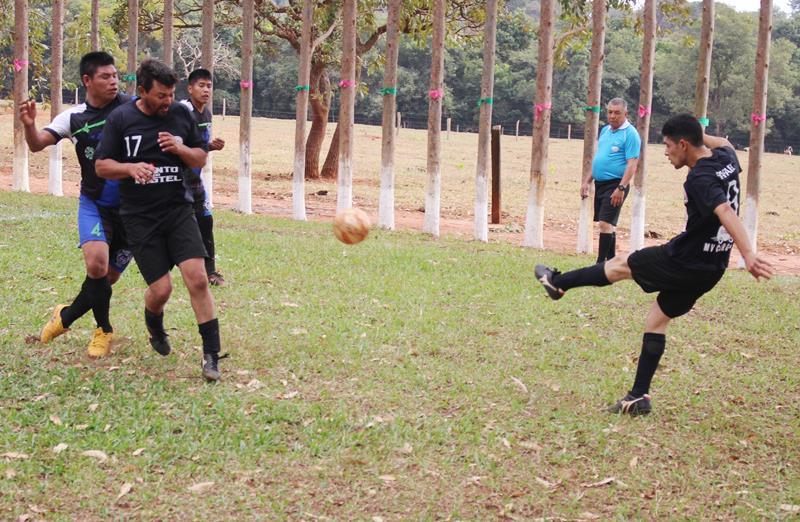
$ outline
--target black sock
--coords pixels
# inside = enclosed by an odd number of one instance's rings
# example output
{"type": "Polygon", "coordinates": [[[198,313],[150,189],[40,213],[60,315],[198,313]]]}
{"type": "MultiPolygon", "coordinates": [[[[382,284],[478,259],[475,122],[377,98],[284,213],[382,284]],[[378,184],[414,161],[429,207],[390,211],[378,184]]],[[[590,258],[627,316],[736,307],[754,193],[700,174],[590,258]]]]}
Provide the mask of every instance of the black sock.
{"type": "Polygon", "coordinates": [[[613,233],[600,233],[599,236],[598,250],[598,254],[596,263],[601,263],[606,260],[613,238],[613,233]]]}
{"type": "Polygon", "coordinates": [[[629,393],[637,398],[649,392],[651,382],[665,349],[665,335],[656,333],[644,333],[642,347],[633,387],[629,393]]]}
{"type": "Polygon", "coordinates": [[[91,282],[92,292],[92,307],[93,313],[97,326],[101,328],[104,332],[109,333],[113,331],[109,316],[110,302],[112,291],[111,285],[106,276],[98,279],[87,279],[91,282]]]}
{"type": "Polygon", "coordinates": [[[145,320],[148,331],[151,337],[159,339],[164,339],[167,335],[163,326],[163,321],[164,313],[156,314],[145,308],[145,320]]]}
{"type": "Polygon", "coordinates": [[[611,284],[605,275],[604,268],[605,263],[602,262],[598,264],[557,275],[553,279],[553,283],[556,287],[566,291],[572,288],[583,286],[606,286],[611,284]]]}
{"type": "Polygon", "coordinates": [[[216,318],[201,324],[198,324],[198,329],[202,338],[203,346],[203,354],[209,353],[218,354],[221,348],[218,319],[216,318]]]}
{"type": "Polygon", "coordinates": [[[79,293],[68,307],[61,310],[61,317],[63,328],[69,328],[72,323],[92,309],[92,280],[87,276],[82,285],[79,293]]]}
{"type": "Polygon", "coordinates": [[[207,275],[210,275],[216,271],[215,262],[215,246],[213,232],[213,215],[201,215],[197,214],[197,219],[204,245],[208,254],[205,258],[205,264],[207,275]]]}
{"type": "Polygon", "coordinates": [[[614,232],[612,233],[611,234],[611,238],[609,246],[606,257],[606,260],[609,260],[615,257],[616,247],[616,233],[614,232]]]}

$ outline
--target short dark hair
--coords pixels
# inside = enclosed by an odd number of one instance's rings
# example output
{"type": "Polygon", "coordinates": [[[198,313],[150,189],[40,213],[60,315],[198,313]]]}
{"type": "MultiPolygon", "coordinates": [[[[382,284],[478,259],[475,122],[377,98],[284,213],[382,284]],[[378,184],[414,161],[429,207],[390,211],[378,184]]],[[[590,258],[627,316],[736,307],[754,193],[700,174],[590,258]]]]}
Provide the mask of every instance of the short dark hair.
{"type": "Polygon", "coordinates": [[[92,78],[99,67],[111,65],[115,65],[115,61],[112,55],[103,51],[93,51],[82,56],[79,65],[79,72],[81,80],[85,74],[92,78]]]}
{"type": "Polygon", "coordinates": [[[146,92],[151,90],[154,80],[167,87],[172,87],[177,83],[178,79],[176,73],[168,66],[162,62],[155,59],[145,59],[140,65],[136,72],[137,78],[137,85],[142,86],[146,92]]]}
{"type": "Polygon", "coordinates": [[[689,143],[695,147],[699,147],[703,145],[703,129],[697,118],[690,114],[680,114],[670,118],[663,126],[661,132],[662,136],[677,142],[681,139],[685,139],[689,143]]]}
{"type": "Polygon", "coordinates": [[[192,84],[199,80],[205,80],[212,81],[212,75],[210,71],[202,68],[199,68],[194,70],[189,74],[188,79],[188,84],[192,84]]]}

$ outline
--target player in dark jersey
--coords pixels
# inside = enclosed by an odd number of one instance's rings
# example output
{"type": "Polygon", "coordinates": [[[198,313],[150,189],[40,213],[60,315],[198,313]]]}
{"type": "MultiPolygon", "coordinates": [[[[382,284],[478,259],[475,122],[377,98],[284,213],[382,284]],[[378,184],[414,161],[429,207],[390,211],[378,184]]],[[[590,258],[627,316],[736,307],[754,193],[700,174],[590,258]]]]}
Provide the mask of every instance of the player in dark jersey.
{"type": "MultiPolygon", "coordinates": [[[[181,101],[191,112],[198,126],[200,133],[207,142],[209,152],[224,149],[225,141],[220,138],[211,139],[212,114],[208,107],[208,103],[211,97],[212,87],[212,76],[209,70],[203,69],[196,69],[189,74],[187,88],[190,98],[181,101]]],[[[195,214],[208,255],[205,261],[206,272],[211,286],[225,286],[226,282],[222,274],[216,269],[215,252],[215,244],[213,232],[213,217],[211,207],[202,177],[202,168],[194,168],[188,184],[192,190],[195,203],[195,214]]]]}
{"type": "Polygon", "coordinates": [[[20,106],[20,117],[25,129],[25,137],[31,151],[37,152],[66,138],[73,140],[81,169],[81,184],[78,217],[80,247],[83,252],[87,275],[78,294],[70,305],[57,305],[41,332],[40,339],[44,344],[66,332],[72,323],[91,309],[97,324],[87,353],[94,358],[109,355],[113,331],[109,318],[110,299],[112,294],[111,285],[117,281],[131,259],[119,213],[119,201],[118,182],[99,178],[95,172],[95,153],[108,115],[115,108],[129,99],[125,94],[118,93],[118,79],[113,57],[106,52],[91,52],[82,57],[79,67],[82,82],[87,92],[86,101],[61,113],[41,131],[36,129],[36,104],[31,99],[20,106]]]}
{"type": "Polygon", "coordinates": [[[662,131],[668,159],[677,170],[687,165],[690,169],[684,184],[687,219],[686,230],[664,245],[646,248],[625,256],[616,256],[607,262],[561,274],[556,270],[538,264],[534,273],[552,299],[560,299],[567,290],[582,286],[604,286],[626,279],[632,279],[646,292],[660,292],[646,319],[642,347],[633,387],[625,396],[609,408],[612,413],[646,414],[651,411],[649,387],[665,348],[665,332],[670,321],[689,312],[698,298],[713,288],[722,277],[729,263],[730,251],[735,243],[743,258],[746,268],[757,280],[762,277],[769,279],[774,272],[771,264],[755,253],[745,230],[738,217],[740,185],[738,175],[741,170],[733,147],[726,139],[705,135],[699,122],[688,113],[673,117],[664,124],[662,131]]]}
{"type": "Polygon", "coordinates": [[[173,100],[177,77],[171,68],[159,61],[150,59],[142,62],[137,71],[137,88],[139,99],[121,106],[110,115],[96,156],[97,174],[103,178],[120,180],[121,214],[132,251],[148,287],[145,293],[145,320],[152,347],[161,355],[169,355],[171,348],[163,324],[163,312],[172,290],[170,271],[177,264],[188,291],[203,343],[203,376],[211,382],[220,379],[218,367],[220,344],[219,327],[204,265],[206,253],[194,213],[192,195],[186,183],[191,168],[203,167],[207,158],[207,145],[187,108],[173,100]]]}

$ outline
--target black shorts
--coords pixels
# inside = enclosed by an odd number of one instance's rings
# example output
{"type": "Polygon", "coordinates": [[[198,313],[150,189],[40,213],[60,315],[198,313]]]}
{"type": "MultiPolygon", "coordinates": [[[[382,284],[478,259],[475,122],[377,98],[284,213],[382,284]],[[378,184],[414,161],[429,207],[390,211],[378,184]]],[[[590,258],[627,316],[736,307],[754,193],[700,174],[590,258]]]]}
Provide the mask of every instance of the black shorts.
{"type": "Polygon", "coordinates": [[[189,259],[206,257],[207,255],[191,203],[186,203],[157,213],[136,214],[122,216],[131,249],[138,266],[147,284],[151,284],[166,274],[175,266],[189,259]]]}
{"type": "Polygon", "coordinates": [[[712,289],[720,280],[726,271],[705,271],[686,269],[679,264],[667,254],[666,245],[661,245],[638,250],[629,255],[627,262],[631,270],[634,281],[647,293],[658,292],[657,302],[664,314],[671,318],[678,317],[690,311],[697,299],[712,289]]]}
{"type": "MultiPolygon", "coordinates": [[[[594,212],[594,222],[602,221],[610,224],[616,227],[622,208],[622,204],[616,207],[612,206],[611,201],[611,197],[613,193],[621,183],[621,179],[606,181],[595,181],[594,212]]],[[[623,204],[630,190],[630,186],[628,186],[623,197],[623,204]]]]}

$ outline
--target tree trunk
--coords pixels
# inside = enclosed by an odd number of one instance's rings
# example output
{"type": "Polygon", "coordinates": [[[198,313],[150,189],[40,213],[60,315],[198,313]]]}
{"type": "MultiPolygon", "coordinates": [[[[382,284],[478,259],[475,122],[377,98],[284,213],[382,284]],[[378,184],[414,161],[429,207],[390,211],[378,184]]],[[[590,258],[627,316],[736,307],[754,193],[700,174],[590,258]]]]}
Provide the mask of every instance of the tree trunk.
{"type": "Polygon", "coordinates": [[[330,81],[325,63],[314,62],[312,57],[310,81],[311,89],[309,99],[312,112],[312,125],[306,143],[305,168],[305,179],[320,179],[319,160],[328,122],[331,99],[330,81]]]}
{"type": "Polygon", "coordinates": [[[645,210],[646,206],[645,190],[646,172],[646,154],[648,141],[652,99],[653,75],[654,59],[656,43],[656,0],[645,0],[644,11],[644,32],[640,86],[638,130],[641,138],[641,149],[636,171],[634,176],[632,214],[630,241],[630,252],[641,249],[644,245],[645,210]]]}
{"type": "Polygon", "coordinates": [[[296,90],[296,120],[293,174],[293,217],[297,220],[306,220],[305,199],[305,132],[308,109],[308,101],[310,86],[311,41],[313,20],[313,5],[312,0],[303,0],[302,28],[300,52],[300,60],[298,70],[298,82],[296,90]]]}
{"type": "Polygon", "coordinates": [[[540,10],[539,50],[538,57],[536,100],[534,107],[534,119],[532,145],[531,180],[523,246],[543,248],[543,230],[546,177],[551,111],[554,39],[555,0],[542,0],[540,10]]]}
{"type": "Polygon", "coordinates": [[[423,227],[423,231],[438,237],[440,233],[441,155],[441,123],[443,99],[444,53],[446,30],[445,21],[446,9],[445,0],[434,0],[433,21],[432,56],[429,100],[427,154],[427,170],[428,176],[425,199],[425,213],[423,227]]]}
{"type": "Polygon", "coordinates": [[[99,51],[101,46],[100,42],[99,27],[99,0],[91,0],[91,47],[92,51],[99,51]]]}
{"type": "MultiPolygon", "coordinates": [[[[15,19],[14,42],[14,80],[13,84],[15,103],[15,108],[28,99],[28,54],[29,50],[28,35],[28,0],[15,0],[15,8],[14,15],[15,19]]],[[[17,112],[15,109],[13,130],[14,144],[13,179],[12,190],[29,192],[28,150],[24,137],[24,128],[17,112]]]]}
{"type": "Polygon", "coordinates": [[[135,94],[136,88],[136,80],[131,75],[135,76],[137,66],[138,42],[138,23],[139,5],[138,0],[128,0],[128,20],[129,24],[127,58],[127,73],[128,77],[126,91],[130,95],[135,94]]]}
{"type": "Polygon", "coordinates": [[[382,138],[379,209],[378,225],[383,228],[391,230],[395,229],[394,216],[394,167],[395,131],[397,88],[397,71],[399,48],[399,24],[402,7],[402,0],[390,0],[387,24],[387,42],[383,86],[382,138]]]}
{"type": "Polygon", "coordinates": [[[707,117],[707,113],[709,93],[709,80],[711,68],[711,62],[713,46],[713,40],[715,9],[715,0],[703,0],[703,6],[702,25],[698,64],[696,80],[695,101],[694,111],[704,128],[708,125],[707,117]]]}
{"type": "MultiPolygon", "coordinates": [[[[592,23],[592,43],[589,73],[589,79],[584,137],[581,183],[584,179],[591,178],[593,159],[596,153],[600,113],[602,109],[601,102],[601,93],[604,58],[606,5],[605,0],[593,0],[592,23]]],[[[593,194],[593,183],[590,187],[589,195],[581,200],[578,231],[577,253],[591,254],[593,249],[593,235],[592,230],[594,201],[593,194]]]]}
{"type": "Polygon", "coordinates": [[[490,169],[491,128],[492,118],[497,15],[497,0],[487,0],[483,56],[483,64],[480,99],[478,103],[480,113],[479,122],[479,137],[476,170],[474,216],[474,238],[480,241],[488,242],[488,173],[490,169]]]}
{"type": "Polygon", "coordinates": [[[242,42],[240,86],[240,128],[239,132],[240,152],[240,166],[238,179],[239,199],[238,211],[248,214],[252,213],[251,146],[250,148],[252,107],[253,99],[253,50],[254,28],[254,0],[243,0],[243,37],[242,42]]]}
{"type": "Polygon", "coordinates": [[[338,125],[340,154],[339,161],[339,171],[337,187],[337,211],[352,207],[353,141],[354,113],[355,94],[357,89],[356,68],[356,27],[357,5],[356,0],[343,0],[343,14],[342,59],[340,90],[340,116],[338,125]]]}
{"type": "Polygon", "coordinates": [[[163,62],[171,68],[173,65],[173,32],[174,4],[174,0],[164,0],[163,42],[163,62]]]}
{"type": "MultiPolygon", "coordinates": [[[[767,122],[766,118],[768,83],[768,73],[770,54],[773,4],[772,0],[761,0],[761,6],[759,18],[759,32],[755,71],[753,109],[751,117],[751,126],[744,219],[744,225],[754,250],[757,251],[758,213],[758,208],[761,180],[762,156],[767,122]]],[[[744,266],[742,261],[739,266],[744,266]]]]}
{"type": "MultiPolygon", "coordinates": [[[[52,6],[52,36],[51,59],[50,89],[51,115],[51,121],[61,112],[62,106],[63,36],[64,10],[64,0],[54,0],[52,6]]],[[[62,140],[50,148],[50,155],[48,185],[48,193],[58,196],[63,196],[62,167],[62,140]]]]}
{"type": "Polygon", "coordinates": [[[337,122],[333,136],[321,171],[320,176],[323,179],[332,181],[337,179],[339,170],[340,150],[340,143],[341,139],[340,134],[341,122],[337,122]]]}
{"type": "MultiPolygon", "coordinates": [[[[202,23],[201,50],[201,66],[213,74],[214,65],[213,48],[214,16],[214,0],[203,0],[202,23]]],[[[205,191],[207,196],[209,207],[213,209],[213,156],[209,154],[205,165],[202,170],[201,175],[205,191]]],[[[213,89],[208,103],[210,111],[213,113],[213,89]]]]}

